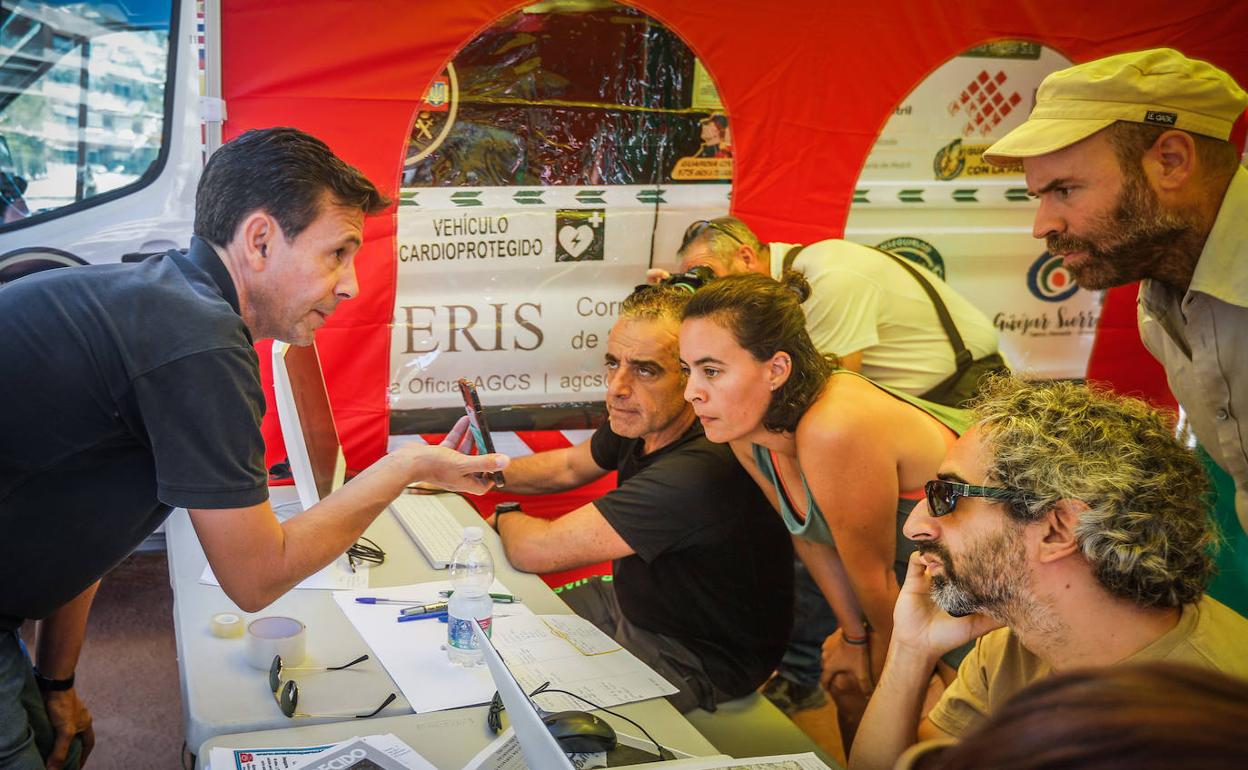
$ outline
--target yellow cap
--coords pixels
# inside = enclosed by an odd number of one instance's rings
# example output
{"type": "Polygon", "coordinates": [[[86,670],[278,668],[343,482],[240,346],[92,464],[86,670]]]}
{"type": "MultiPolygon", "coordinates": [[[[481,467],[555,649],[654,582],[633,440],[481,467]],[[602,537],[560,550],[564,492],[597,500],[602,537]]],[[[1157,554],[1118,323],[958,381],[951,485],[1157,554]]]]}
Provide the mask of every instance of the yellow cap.
{"type": "Polygon", "coordinates": [[[987,162],[1000,166],[1016,165],[1024,158],[1044,155],[1072,145],[1119,120],[1164,126],[1225,140],[1248,102],[1248,96],[1227,73],[1203,61],[1189,59],[1174,49],[1162,48],[1111,56],[1052,73],[1044,79],[1036,93],[1036,105],[1026,121],[988,148],[982,155],[987,162]]]}

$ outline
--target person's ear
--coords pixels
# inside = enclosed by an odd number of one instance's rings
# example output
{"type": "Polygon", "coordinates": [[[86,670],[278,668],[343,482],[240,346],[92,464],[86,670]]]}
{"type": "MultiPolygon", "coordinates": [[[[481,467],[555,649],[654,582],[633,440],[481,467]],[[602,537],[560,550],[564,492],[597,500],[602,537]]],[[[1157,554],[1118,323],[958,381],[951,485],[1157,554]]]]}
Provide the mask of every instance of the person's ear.
{"type": "Polygon", "coordinates": [[[1186,186],[1194,173],[1197,159],[1195,141],[1191,135],[1183,131],[1170,130],[1161,134],[1144,156],[1144,168],[1151,183],[1159,195],[1163,195],[1181,190],[1186,186]]]}
{"type": "Polygon", "coordinates": [[[747,270],[751,272],[760,272],[759,265],[759,257],[755,249],[751,246],[747,244],[742,244],[738,246],[738,257],[744,265],[747,270]]]}
{"type": "Polygon", "coordinates": [[[1039,545],[1039,559],[1041,563],[1054,562],[1079,552],[1076,530],[1082,513],[1090,508],[1084,501],[1070,499],[1062,499],[1053,504],[1044,514],[1039,523],[1044,529],[1039,545]]]}
{"type": "Polygon", "coordinates": [[[769,360],[767,368],[767,377],[770,391],[776,391],[785,384],[792,373],[792,361],[790,355],[784,351],[778,351],[769,360]]]}
{"type": "Polygon", "coordinates": [[[254,211],[246,216],[239,227],[240,241],[244,260],[249,267],[258,272],[263,271],[266,267],[269,254],[269,247],[280,234],[275,220],[264,211],[254,211]]]}

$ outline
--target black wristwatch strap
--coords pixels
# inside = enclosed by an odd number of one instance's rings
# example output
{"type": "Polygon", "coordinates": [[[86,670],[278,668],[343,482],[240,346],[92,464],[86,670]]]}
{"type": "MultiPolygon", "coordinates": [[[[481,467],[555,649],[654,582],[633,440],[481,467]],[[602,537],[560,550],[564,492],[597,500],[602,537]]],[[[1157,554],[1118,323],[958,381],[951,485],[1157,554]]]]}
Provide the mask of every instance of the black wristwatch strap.
{"type": "Polygon", "coordinates": [[[36,667],[34,674],[37,683],[42,690],[49,691],[64,691],[74,688],[75,676],[71,674],[67,679],[54,679],[43,676],[36,667]]]}
{"type": "Polygon", "coordinates": [[[510,501],[497,504],[494,511],[494,528],[496,532],[498,531],[499,523],[502,514],[512,512],[521,512],[521,508],[519,502],[510,501]]]}

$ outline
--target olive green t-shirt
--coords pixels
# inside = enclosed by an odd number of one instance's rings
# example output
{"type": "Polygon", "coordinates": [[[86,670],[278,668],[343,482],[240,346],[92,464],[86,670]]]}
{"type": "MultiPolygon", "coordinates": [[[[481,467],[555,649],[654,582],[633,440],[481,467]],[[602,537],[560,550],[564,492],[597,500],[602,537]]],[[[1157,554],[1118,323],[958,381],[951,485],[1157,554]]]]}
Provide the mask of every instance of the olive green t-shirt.
{"type": "MultiPolygon", "coordinates": [[[[932,724],[949,734],[961,737],[972,731],[1014,694],[1053,672],[1049,665],[1024,647],[1010,628],[1000,628],[981,637],[959,667],[957,677],[928,716],[932,724]]],[[[1196,604],[1185,605],[1177,625],[1150,645],[1121,662],[1163,661],[1191,664],[1248,680],[1248,620],[1206,595],[1196,604]]]]}

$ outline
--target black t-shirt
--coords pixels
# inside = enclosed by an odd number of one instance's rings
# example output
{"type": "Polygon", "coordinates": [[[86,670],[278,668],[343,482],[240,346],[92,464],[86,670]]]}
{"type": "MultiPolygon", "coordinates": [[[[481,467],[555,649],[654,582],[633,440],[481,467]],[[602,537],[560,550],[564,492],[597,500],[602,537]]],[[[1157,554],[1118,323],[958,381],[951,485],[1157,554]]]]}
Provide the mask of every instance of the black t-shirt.
{"type": "Polygon", "coordinates": [[[595,463],[606,470],[618,470],[619,486],[597,501],[595,506],[635,553],[614,563],[614,588],[623,613],[635,626],[675,638],[701,657],[708,676],[721,689],[737,698],[757,688],[774,670],[786,645],[793,619],[792,543],[786,529],[756,484],[741,467],[727,445],[710,443],[697,421],[679,440],[645,456],[641,439],[622,438],[605,425],[592,437],[591,450],[595,463]]]}
{"type": "Polygon", "coordinates": [[[20,619],[45,617],[110,570],[162,522],[172,507],[229,508],[254,505],[268,498],[260,421],[265,410],[257,357],[239,313],[238,297],[226,268],[209,245],[195,238],[188,254],[174,251],[139,262],[59,269],[23,278],[0,288],[0,535],[0,628],[15,627],[20,619]]]}

